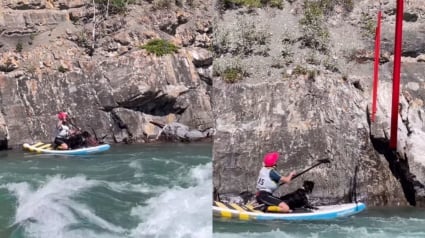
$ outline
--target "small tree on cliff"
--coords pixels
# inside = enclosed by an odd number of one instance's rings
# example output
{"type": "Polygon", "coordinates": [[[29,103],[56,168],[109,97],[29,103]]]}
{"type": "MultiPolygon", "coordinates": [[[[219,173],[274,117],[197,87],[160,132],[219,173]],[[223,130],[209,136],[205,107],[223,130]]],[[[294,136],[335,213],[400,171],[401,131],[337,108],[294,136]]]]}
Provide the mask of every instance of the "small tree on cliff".
{"type": "Polygon", "coordinates": [[[100,12],[106,16],[107,17],[111,14],[120,14],[125,13],[125,12],[127,8],[128,4],[133,3],[133,1],[117,0],[93,0],[93,2],[94,6],[98,8],[100,12]]]}
{"type": "Polygon", "coordinates": [[[109,18],[109,14],[120,14],[125,13],[128,4],[133,2],[133,0],[92,0],[93,10],[93,20],[92,39],[92,43],[89,50],[89,55],[92,55],[94,52],[97,34],[96,33],[96,28],[97,30],[100,24],[109,18]]]}

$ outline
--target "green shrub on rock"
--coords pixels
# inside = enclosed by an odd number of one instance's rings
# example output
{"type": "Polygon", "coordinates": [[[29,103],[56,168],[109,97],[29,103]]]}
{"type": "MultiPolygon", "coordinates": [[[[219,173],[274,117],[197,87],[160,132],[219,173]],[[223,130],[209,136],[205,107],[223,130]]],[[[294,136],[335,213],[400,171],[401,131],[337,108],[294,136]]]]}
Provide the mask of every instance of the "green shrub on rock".
{"type": "Polygon", "coordinates": [[[67,73],[65,72],[69,71],[69,69],[64,67],[65,66],[60,65],[58,68],[58,71],[62,73],[67,73]]]}
{"type": "Polygon", "coordinates": [[[219,3],[226,9],[232,8],[234,6],[238,6],[242,7],[243,6],[251,8],[259,8],[268,6],[281,9],[283,8],[283,0],[220,0],[219,3]]]}
{"type": "Polygon", "coordinates": [[[22,42],[19,41],[16,45],[15,50],[16,52],[21,53],[23,49],[23,45],[22,42]]]}
{"type": "Polygon", "coordinates": [[[162,56],[168,54],[176,53],[178,51],[179,47],[165,40],[161,39],[154,39],[149,41],[144,45],[140,46],[141,49],[145,49],[148,52],[152,54],[154,54],[158,56],[162,56]]]}
{"type": "Polygon", "coordinates": [[[234,66],[236,67],[232,67],[226,68],[222,74],[222,77],[225,82],[230,83],[234,83],[240,81],[245,77],[247,73],[240,67],[238,66],[234,66]]]}
{"type": "Polygon", "coordinates": [[[328,43],[330,35],[325,23],[325,10],[322,5],[320,1],[318,2],[306,1],[304,7],[304,16],[299,22],[302,27],[303,37],[302,42],[303,46],[321,51],[322,52],[328,52],[328,43]]]}

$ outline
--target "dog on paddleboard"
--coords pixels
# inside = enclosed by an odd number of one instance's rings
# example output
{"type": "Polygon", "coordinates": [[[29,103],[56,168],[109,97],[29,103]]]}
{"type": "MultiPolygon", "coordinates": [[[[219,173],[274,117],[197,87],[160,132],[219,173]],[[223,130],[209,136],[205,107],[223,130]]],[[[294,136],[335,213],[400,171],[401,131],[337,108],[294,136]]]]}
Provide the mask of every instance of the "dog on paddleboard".
{"type": "Polygon", "coordinates": [[[68,139],[68,144],[72,149],[76,149],[94,146],[101,144],[101,142],[100,142],[87,131],[82,131],[84,132],[80,132],[72,136],[68,139]]]}
{"type": "Polygon", "coordinates": [[[312,206],[310,202],[308,197],[312,192],[314,188],[314,182],[312,181],[304,181],[302,187],[293,192],[280,197],[281,200],[287,204],[290,208],[292,210],[299,208],[314,209],[319,209],[316,207],[312,206]]]}

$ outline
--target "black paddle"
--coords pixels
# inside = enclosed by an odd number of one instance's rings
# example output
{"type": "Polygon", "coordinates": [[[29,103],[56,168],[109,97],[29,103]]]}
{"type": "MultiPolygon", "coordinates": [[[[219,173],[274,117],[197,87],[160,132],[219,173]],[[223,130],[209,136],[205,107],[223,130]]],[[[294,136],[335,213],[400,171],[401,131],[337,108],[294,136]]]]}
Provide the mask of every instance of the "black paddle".
{"type": "MultiPolygon", "coordinates": [[[[330,163],[330,160],[328,159],[321,159],[317,160],[317,163],[297,174],[293,176],[291,180],[292,180],[298,177],[312,169],[318,166],[323,163],[330,163]]],[[[280,183],[279,186],[283,185],[285,183],[280,183]]]]}
{"type": "Polygon", "coordinates": [[[316,163],[309,168],[308,168],[304,170],[300,173],[298,173],[291,178],[293,179],[304,174],[305,172],[306,174],[309,170],[314,168],[322,164],[327,164],[331,162],[329,159],[321,159],[317,160],[317,163],[316,163]]]}
{"type": "Polygon", "coordinates": [[[75,128],[79,131],[81,131],[81,128],[76,125],[75,122],[75,118],[70,116],[69,114],[68,116],[68,120],[67,120],[70,125],[75,128]]]}

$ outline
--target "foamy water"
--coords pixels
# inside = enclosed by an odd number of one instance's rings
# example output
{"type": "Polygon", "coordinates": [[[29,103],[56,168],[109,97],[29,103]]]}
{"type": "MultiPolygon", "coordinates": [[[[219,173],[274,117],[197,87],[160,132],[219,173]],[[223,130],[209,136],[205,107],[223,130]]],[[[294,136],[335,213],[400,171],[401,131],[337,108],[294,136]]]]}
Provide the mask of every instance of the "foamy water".
{"type": "Polygon", "coordinates": [[[133,237],[169,237],[171,230],[175,238],[192,237],[194,238],[203,237],[207,238],[212,236],[212,215],[210,207],[212,203],[212,191],[211,187],[212,179],[212,167],[210,162],[209,164],[198,166],[190,170],[188,176],[194,182],[193,186],[186,188],[175,186],[155,197],[151,198],[147,201],[147,206],[138,206],[132,209],[131,215],[138,217],[142,221],[131,233],[133,237]]]}
{"type": "Polygon", "coordinates": [[[74,197],[84,191],[98,184],[97,182],[88,180],[84,177],[63,178],[56,176],[52,178],[48,178],[46,183],[37,188],[33,188],[28,182],[7,184],[0,186],[6,188],[16,196],[17,200],[17,207],[14,221],[12,225],[24,227],[25,233],[30,237],[66,237],[67,227],[78,222],[82,218],[89,221],[95,225],[114,232],[123,232],[122,228],[116,226],[97,216],[90,208],[83,204],[76,201],[74,197]]]}
{"type": "Polygon", "coordinates": [[[7,162],[8,167],[3,166],[5,161],[0,160],[0,211],[8,211],[0,214],[0,237],[51,238],[56,237],[70,238],[149,237],[203,237],[208,238],[212,236],[211,210],[207,208],[211,206],[212,182],[212,166],[210,156],[211,147],[205,146],[201,148],[182,148],[192,151],[182,157],[181,147],[170,146],[158,151],[156,147],[140,148],[130,147],[131,151],[124,150],[89,160],[46,158],[32,158],[28,160],[21,160],[13,158],[7,162]],[[179,158],[173,157],[180,150],[179,158]]]}

